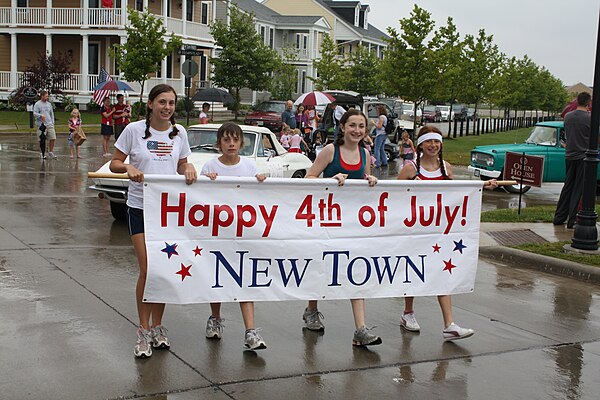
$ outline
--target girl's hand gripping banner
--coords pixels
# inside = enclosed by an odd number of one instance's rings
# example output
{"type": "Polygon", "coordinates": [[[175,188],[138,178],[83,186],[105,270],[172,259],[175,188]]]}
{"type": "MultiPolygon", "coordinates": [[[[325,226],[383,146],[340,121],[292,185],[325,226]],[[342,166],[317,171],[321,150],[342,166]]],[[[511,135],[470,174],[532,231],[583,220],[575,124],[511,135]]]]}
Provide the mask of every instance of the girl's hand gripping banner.
{"type": "Polygon", "coordinates": [[[482,181],[380,181],[373,187],[369,187],[366,180],[348,180],[341,188],[334,179],[268,179],[261,183],[254,178],[219,177],[214,181],[202,177],[193,185],[186,185],[183,177],[146,175],[144,187],[144,212],[148,267],[144,301],[181,304],[215,302],[347,299],[437,295],[473,292],[478,255],[482,181]]]}

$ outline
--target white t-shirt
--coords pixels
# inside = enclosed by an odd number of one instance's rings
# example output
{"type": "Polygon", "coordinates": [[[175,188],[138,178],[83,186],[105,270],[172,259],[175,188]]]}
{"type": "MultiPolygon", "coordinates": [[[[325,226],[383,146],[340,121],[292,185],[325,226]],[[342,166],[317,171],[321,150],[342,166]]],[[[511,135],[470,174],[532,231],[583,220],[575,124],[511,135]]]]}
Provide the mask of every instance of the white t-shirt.
{"type": "MultiPolygon", "coordinates": [[[[172,127],[165,131],[160,131],[150,128],[151,137],[144,139],[146,126],[146,122],[142,120],[128,124],[116,142],[115,147],[129,157],[129,163],[145,174],[177,174],[177,167],[179,160],[188,157],[191,153],[186,131],[183,126],[176,124],[179,133],[170,140],[169,135],[172,131],[172,127]]],[[[133,208],[143,209],[143,183],[130,181],[129,185],[127,205],[133,208]]]]}
{"type": "Polygon", "coordinates": [[[224,165],[217,157],[206,162],[203,167],[201,173],[203,175],[210,173],[216,173],[221,176],[246,177],[253,177],[258,174],[258,170],[254,161],[244,157],[240,157],[240,161],[234,165],[224,165]]]}

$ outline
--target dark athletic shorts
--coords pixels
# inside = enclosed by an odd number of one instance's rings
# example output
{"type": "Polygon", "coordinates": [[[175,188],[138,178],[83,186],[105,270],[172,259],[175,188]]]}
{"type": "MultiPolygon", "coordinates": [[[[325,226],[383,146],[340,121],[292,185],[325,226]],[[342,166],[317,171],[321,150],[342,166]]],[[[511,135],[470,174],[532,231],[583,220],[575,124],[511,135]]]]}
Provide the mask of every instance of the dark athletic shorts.
{"type": "Polygon", "coordinates": [[[130,236],[141,233],[144,233],[144,222],[143,211],[142,209],[134,208],[127,206],[127,219],[129,231],[130,236]]]}
{"type": "Polygon", "coordinates": [[[104,136],[109,136],[113,135],[113,126],[109,125],[101,125],[101,134],[104,136]]]}

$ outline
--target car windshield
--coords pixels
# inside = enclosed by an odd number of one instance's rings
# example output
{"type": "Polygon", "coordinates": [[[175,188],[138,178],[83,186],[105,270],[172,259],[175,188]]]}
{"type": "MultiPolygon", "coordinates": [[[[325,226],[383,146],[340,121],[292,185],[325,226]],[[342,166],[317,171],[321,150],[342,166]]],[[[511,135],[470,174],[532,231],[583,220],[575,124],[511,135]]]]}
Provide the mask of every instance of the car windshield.
{"type": "Polygon", "coordinates": [[[425,111],[432,112],[436,112],[436,106],[425,106],[423,110],[425,111]]]}
{"type": "Polygon", "coordinates": [[[285,110],[285,105],[286,104],[282,103],[263,102],[256,106],[255,110],[258,111],[266,112],[283,113],[285,110]]]}
{"type": "MultiPolygon", "coordinates": [[[[188,131],[188,139],[190,147],[193,152],[212,153],[220,153],[216,147],[217,130],[194,130],[192,129],[188,131]]],[[[256,133],[248,132],[244,132],[244,145],[240,151],[240,155],[245,156],[252,156],[254,153],[254,149],[256,141],[256,133]]]]}
{"type": "Polygon", "coordinates": [[[450,110],[450,106],[438,106],[439,110],[443,112],[449,112],[450,110]]]}
{"type": "Polygon", "coordinates": [[[555,146],[557,142],[557,129],[553,127],[543,126],[535,126],[529,137],[526,141],[526,143],[551,146],[555,146]]]}

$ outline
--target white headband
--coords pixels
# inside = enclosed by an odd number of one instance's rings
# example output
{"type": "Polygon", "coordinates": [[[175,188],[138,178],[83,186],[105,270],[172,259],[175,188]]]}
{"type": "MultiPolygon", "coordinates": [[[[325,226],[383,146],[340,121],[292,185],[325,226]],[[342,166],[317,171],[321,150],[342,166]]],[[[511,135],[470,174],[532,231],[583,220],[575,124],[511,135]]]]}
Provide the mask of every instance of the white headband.
{"type": "Polygon", "coordinates": [[[436,140],[440,142],[442,142],[442,135],[438,133],[434,132],[429,132],[417,138],[417,146],[428,140],[436,140]]]}

